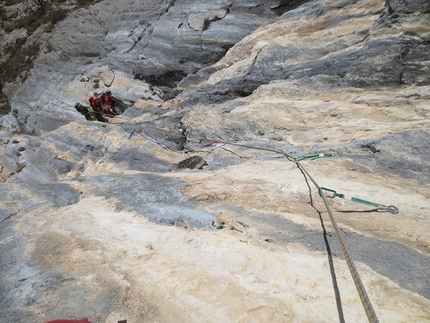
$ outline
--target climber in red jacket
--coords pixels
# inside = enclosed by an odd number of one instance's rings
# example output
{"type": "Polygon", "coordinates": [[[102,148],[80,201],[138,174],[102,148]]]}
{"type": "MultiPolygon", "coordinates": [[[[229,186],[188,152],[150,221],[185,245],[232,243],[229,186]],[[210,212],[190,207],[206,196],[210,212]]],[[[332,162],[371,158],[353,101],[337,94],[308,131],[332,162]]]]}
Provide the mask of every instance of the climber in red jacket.
{"type": "Polygon", "coordinates": [[[107,89],[105,93],[102,96],[103,102],[109,111],[117,115],[119,114],[115,108],[115,100],[110,89],[107,89]]]}
{"type": "Polygon", "coordinates": [[[92,96],[89,100],[90,104],[93,109],[95,113],[95,115],[98,121],[105,122],[109,122],[109,120],[105,119],[103,113],[104,113],[103,108],[103,104],[101,99],[94,96],[92,96]]]}

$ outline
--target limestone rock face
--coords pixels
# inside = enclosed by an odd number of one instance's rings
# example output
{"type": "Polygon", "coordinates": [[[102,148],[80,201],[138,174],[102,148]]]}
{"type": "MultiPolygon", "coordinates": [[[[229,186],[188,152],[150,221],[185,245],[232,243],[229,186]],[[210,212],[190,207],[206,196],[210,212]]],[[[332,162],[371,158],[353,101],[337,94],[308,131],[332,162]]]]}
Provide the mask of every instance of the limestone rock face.
{"type": "Polygon", "coordinates": [[[182,78],[218,61],[230,47],[257,28],[278,16],[271,8],[278,1],[236,1],[232,3],[224,1],[213,1],[201,2],[197,5],[192,1],[144,1],[126,0],[113,2],[107,1],[99,3],[86,10],[82,9],[72,12],[67,19],[58,24],[49,38],[45,35],[41,35],[39,41],[44,41],[44,48],[35,63],[37,67],[23,87],[18,88],[8,83],[3,90],[12,100],[17,120],[6,118],[2,125],[16,129],[22,126],[24,131],[40,133],[44,131],[49,131],[74,119],[70,116],[68,107],[76,100],[87,102],[90,96],[112,85],[117,97],[129,105],[140,99],[153,100],[170,98],[177,94],[176,85],[182,78]],[[39,109],[63,116],[44,122],[45,117],[38,113],[39,109]],[[59,99],[55,101],[58,91],[65,92],[59,99]],[[72,80],[81,82],[70,88],[72,80]],[[154,93],[152,85],[160,87],[154,93]]]}
{"type": "Polygon", "coordinates": [[[185,78],[179,86],[189,87],[192,83],[200,83],[199,91],[205,94],[186,94],[193,104],[201,101],[205,104],[227,99],[231,96],[247,96],[261,85],[277,80],[286,80],[297,86],[306,89],[310,87],[323,88],[327,90],[340,89],[346,87],[389,87],[403,85],[429,85],[428,56],[421,54],[429,50],[427,39],[429,31],[428,27],[428,3],[403,5],[393,0],[387,8],[383,2],[377,1],[371,5],[365,2],[349,2],[342,6],[342,15],[339,14],[337,4],[310,3],[303,5],[301,10],[295,10],[284,14],[285,18],[264,26],[236,45],[216,64],[210,67],[209,73],[200,72],[201,78],[185,78]],[[398,30],[400,23],[403,29],[398,30]],[[214,74],[214,67],[218,70],[214,74]]]}
{"type": "MultiPolygon", "coordinates": [[[[331,194],[327,202],[340,229],[339,235],[356,267],[380,322],[409,322],[430,321],[430,157],[430,5],[428,1],[374,0],[259,1],[123,0],[101,2],[72,12],[48,34],[42,27],[27,37],[26,42],[39,41],[42,48],[25,83],[6,83],[2,90],[9,100],[12,112],[0,118],[0,294],[1,323],[14,323],[87,318],[92,322],[295,322],[368,322],[321,193],[331,194]],[[106,91],[112,90],[119,115],[108,122],[88,121],[74,109],[75,103],[88,104],[88,98],[106,91]]],[[[24,35],[24,30],[1,31],[0,49],[24,35]]],[[[3,13],[25,18],[24,4],[5,5],[3,13]]]]}

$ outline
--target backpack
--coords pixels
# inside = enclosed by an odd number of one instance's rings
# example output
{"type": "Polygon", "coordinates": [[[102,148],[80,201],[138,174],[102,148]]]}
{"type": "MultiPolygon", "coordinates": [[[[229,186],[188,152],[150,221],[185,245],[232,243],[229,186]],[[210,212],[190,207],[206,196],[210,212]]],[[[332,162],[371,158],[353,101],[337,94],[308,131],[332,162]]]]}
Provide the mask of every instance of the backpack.
{"type": "Polygon", "coordinates": [[[75,109],[83,115],[84,115],[87,120],[95,121],[94,111],[92,107],[88,106],[84,106],[81,104],[76,102],[75,109]]]}
{"type": "Polygon", "coordinates": [[[84,114],[84,110],[85,110],[83,105],[79,103],[76,103],[75,105],[75,109],[82,114],[84,114]]]}

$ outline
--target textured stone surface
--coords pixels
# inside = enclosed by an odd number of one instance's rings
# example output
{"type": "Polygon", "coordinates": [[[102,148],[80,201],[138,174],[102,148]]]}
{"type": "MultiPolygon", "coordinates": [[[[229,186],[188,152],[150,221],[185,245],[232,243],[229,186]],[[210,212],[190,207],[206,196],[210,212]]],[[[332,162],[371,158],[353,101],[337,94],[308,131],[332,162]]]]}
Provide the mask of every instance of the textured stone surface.
{"type": "MultiPolygon", "coordinates": [[[[127,318],[128,322],[319,322],[368,322],[325,207],[312,181],[291,162],[293,156],[333,152],[334,157],[300,161],[318,185],[379,204],[397,206],[399,215],[341,198],[328,199],[345,243],[381,322],[422,322],[430,320],[430,186],[430,63],[429,59],[430,17],[428,1],[352,1],[348,0],[306,1],[141,1],[104,1],[72,13],[50,33],[37,32],[28,38],[45,44],[25,84],[7,84],[3,89],[13,107],[11,113],[0,118],[0,310],[4,323],[43,322],[60,318],[77,319],[88,317],[91,322],[116,323],[127,318]],[[76,102],[87,103],[90,96],[104,92],[110,87],[121,115],[107,123],[89,122],[73,108],[76,102]],[[199,169],[177,167],[191,158],[207,164],[199,169]]],[[[19,36],[20,30],[1,36],[0,47],[19,36]]]]}
{"type": "Polygon", "coordinates": [[[424,85],[429,83],[429,58],[420,54],[429,50],[427,39],[429,30],[426,26],[429,22],[429,15],[421,13],[426,7],[423,3],[418,9],[413,5],[398,8],[399,14],[388,13],[383,2],[346,2],[340,7],[335,1],[333,4],[311,3],[304,5],[302,10],[295,10],[285,14],[286,18],[262,27],[232,48],[223,59],[213,66],[220,70],[214,74],[212,66],[209,75],[203,73],[201,78],[184,79],[181,83],[185,87],[204,81],[196,94],[185,93],[184,97],[191,98],[191,102],[214,103],[227,99],[231,96],[248,96],[259,86],[275,80],[288,80],[305,88],[314,86],[320,90],[347,87],[395,87],[404,84],[424,85]],[[405,33],[396,31],[400,23],[405,33]],[[342,7],[342,15],[335,14],[342,7]]]}
{"type": "Polygon", "coordinates": [[[207,163],[202,157],[198,156],[192,156],[178,163],[178,168],[183,169],[187,168],[190,169],[203,169],[203,167],[208,165],[207,163]]]}

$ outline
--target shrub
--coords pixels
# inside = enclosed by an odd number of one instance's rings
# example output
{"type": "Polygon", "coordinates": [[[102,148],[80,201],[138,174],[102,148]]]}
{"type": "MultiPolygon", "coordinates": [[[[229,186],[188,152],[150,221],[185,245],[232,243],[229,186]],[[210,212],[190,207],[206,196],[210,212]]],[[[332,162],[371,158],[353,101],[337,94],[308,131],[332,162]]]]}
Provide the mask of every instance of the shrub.
{"type": "Polygon", "coordinates": [[[41,12],[41,10],[36,10],[34,13],[18,19],[13,20],[12,23],[9,24],[4,27],[5,31],[8,33],[16,29],[26,28],[30,35],[31,34],[41,25],[44,23],[44,18],[41,12]]]}
{"type": "Polygon", "coordinates": [[[9,6],[17,4],[23,1],[21,0],[5,0],[6,7],[7,6],[9,6]]]}
{"type": "Polygon", "coordinates": [[[16,52],[20,50],[20,49],[25,43],[27,39],[26,37],[16,38],[15,42],[12,42],[5,45],[5,47],[4,51],[7,55],[12,56],[16,54],[16,52]]]}
{"type": "Polygon", "coordinates": [[[56,9],[58,10],[51,11],[48,16],[49,16],[49,19],[52,25],[55,25],[56,23],[65,19],[69,11],[65,9],[56,9]]]}
{"type": "Polygon", "coordinates": [[[7,12],[3,5],[1,5],[0,8],[0,19],[3,23],[4,19],[5,21],[7,17],[7,12]]]}
{"type": "Polygon", "coordinates": [[[0,93],[0,116],[9,113],[11,107],[7,98],[1,91],[0,93]]]}
{"type": "Polygon", "coordinates": [[[0,75],[3,75],[2,82],[14,82],[17,78],[23,71],[27,71],[33,67],[33,61],[34,57],[38,54],[40,47],[40,43],[35,43],[24,48],[14,47],[16,45],[8,45],[8,49],[13,52],[8,60],[0,64],[0,75]]]}
{"type": "Polygon", "coordinates": [[[90,5],[96,2],[95,0],[77,0],[77,5],[81,7],[85,7],[90,5]]]}

